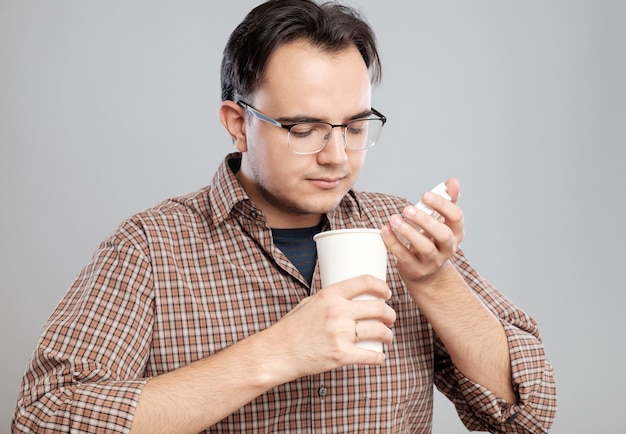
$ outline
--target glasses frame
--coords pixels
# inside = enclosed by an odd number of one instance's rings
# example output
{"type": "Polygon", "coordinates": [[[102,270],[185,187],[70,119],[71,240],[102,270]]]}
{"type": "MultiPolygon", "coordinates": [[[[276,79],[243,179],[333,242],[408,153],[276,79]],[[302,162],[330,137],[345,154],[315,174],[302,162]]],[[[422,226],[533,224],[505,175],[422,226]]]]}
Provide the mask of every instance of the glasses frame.
{"type": "Polygon", "coordinates": [[[239,101],[236,103],[254,115],[257,118],[267,123],[288,130],[288,135],[287,142],[289,150],[294,153],[300,155],[307,155],[319,153],[326,147],[330,140],[330,134],[327,141],[318,150],[307,152],[294,151],[290,145],[290,137],[291,129],[298,125],[315,123],[316,124],[325,124],[330,126],[331,130],[338,127],[342,127],[342,134],[344,141],[345,148],[355,151],[359,151],[368,149],[374,146],[378,141],[378,136],[372,144],[364,148],[353,148],[348,144],[346,136],[346,129],[351,123],[369,119],[382,121],[381,130],[387,121],[387,117],[372,107],[371,110],[371,114],[377,116],[377,118],[366,117],[352,120],[344,124],[333,124],[328,122],[320,121],[310,122],[312,121],[302,122],[298,122],[290,124],[284,124],[261,112],[249,104],[243,101],[239,101]]]}

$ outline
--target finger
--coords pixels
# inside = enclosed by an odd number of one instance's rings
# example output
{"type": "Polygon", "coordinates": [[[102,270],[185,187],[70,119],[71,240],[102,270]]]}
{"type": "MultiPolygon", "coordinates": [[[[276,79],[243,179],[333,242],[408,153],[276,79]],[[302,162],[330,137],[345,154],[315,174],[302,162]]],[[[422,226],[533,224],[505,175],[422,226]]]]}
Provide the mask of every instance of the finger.
{"type": "Polygon", "coordinates": [[[446,186],[448,195],[452,198],[452,203],[457,203],[460,198],[460,183],[458,179],[454,178],[451,178],[446,181],[446,186]]]}
{"type": "MultiPolygon", "coordinates": [[[[433,209],[436,213],[446,217],[451,213],[456,206],[455,203],[444,198],[437,194],[431,192],[427,192],[423,194],[422,199],[421,198],[422,203],[433,209]]],[[[415,208],[416,211],[422,211],[418,208],[409,206],[403,210],[403,215],[406,216],[418,214],[411,208],[415,208]]],[[[435,213],[432,218],[438,217],[435,213]]]]}
{"type": "MultiPolygon", "coordinates": [[[[430,193],[425,193],[423,199],[424,203],[431,207],[444,217],[444,224],[451,229],[454,234],[457,243],[460,243],[464,237],[464,217],[462,209],[454,203],[446,200],[437,195],[430,193]]],[[[433,220],[424,219],[417,213],[413,216],[407,215],[406,218],[415,221],[419,221],[419,225],[425,230],[429,236],[442,243],[447,234],[442,227],[435,224],[431,224],[433,220]],[[437,228],[442,229],[441,231],[437,231],[437,228]]]]}
{"type": "Polygon", "coordinates": [[[398,267],[402,263],[413,263],[418,261],[415,255],[411,250],[414,247],[406,241],[402,240],[398,238],[396,229],[386,224],[381,230],[381,234],[387,248],[398,261],[398,267]]]}
{"type": "Polygon", "coordinates": [[[405,211],[405,217],[396,214],[391,216],[390,221],[390,226],[392,227],[397,239],[403,244],[405,248],[410,250],[411,246],[416,246],[428,242],[427,231],[436,220],[422,211],[414,207],[410,206],[405,211]]]}
{"type": "Polygon", "coordinates": [[[420,234],[420,239],[413,239],[412,243],[409,248],[404,245],[395,237],[394,230],[388,226],[384,226],[381,231],[384,240],[390,252],[396,257],[398,268],[403,278],[416,279],[420,278],[436,270],[441,264],[445,260],[446,256],[440,253],[437,247],[433,241],[420,234]]]}
{"type": "Polygon", "coordinates": [[[391,344],[393,340],[393,332],[390,327],[388,327],[380,321],[375,321],[367,320],[365,321],[358,321],[355,325],[355,333],[354,340],[355,342],[366,341],[373,341],[382,342],[387,345],[391,344]]]}
{"type": "Polygon", "coordinates": [[[353,304],[352,315],[355,321],[374,320],[381,322],[388,327],[392,327],[396,320],[396,313],[394,309],[388,305],[381,299],[371,299],[367,300],[359,299],[354,299],[353,304]]]}
{"type": "MultiPolygon", "coordinates": [[[[430,264],[435,263],[440,265],[444,259],[451,257],[456,251],[456,249],[462,238],[461,235],[457,236],[452,228],[444,223],[431,218],[422,224],[425,231],[418,236],[408,237],[410,244],[409,251],[424,264],[430,264]]],[[[462,226],[461,225],[459,230],[462,235],[462,226]]]]}
{"type": "Polygon", "coordinates": [[[357,297],[366,295],[385,300],[391,298],[391,292],[386,282],[371,275],[366,274],[347,279],[326,287],[327,290],[339,295],[346,299],[351,300],[357,297]]]}
{"type": "Polygon", "coordinates": [[[384,353],[359,348],[354,345],[354,355],[353,364],[362,365],[369,365],[373,366],[377,365],[380,366],[384,365],[386,357],[384,353]]]}

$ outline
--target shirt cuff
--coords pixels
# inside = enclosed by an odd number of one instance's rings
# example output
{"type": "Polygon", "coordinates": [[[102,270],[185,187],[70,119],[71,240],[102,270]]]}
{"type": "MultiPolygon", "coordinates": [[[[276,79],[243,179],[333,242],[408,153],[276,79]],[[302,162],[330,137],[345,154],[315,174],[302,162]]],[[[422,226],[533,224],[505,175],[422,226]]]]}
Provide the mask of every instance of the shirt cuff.
{"type": "MultiPolygon", "coordinates": [[[[503,399],[498,397],[491,391],[465,377],[459,370],[455,368],[455,374],[465,399],[477,418],[500,432],[521,433],[547,433],[550,427],[556,411],[556,394],[552,367],[546,359],[541,341],[533,335],[523,331],[513,325],[503,322],[508,341],[511,363],[513,387],[519,401],[515,404],[508,403],[503,399]]],[[[484,429],[472,418],[465,419],[461,416],[468,429],[484,429]]]]}
{"type": "Polygon", "coordinates": [[[69,418],[71,419],[71,426],[81,431],[90,432],[101,430],[108,432],[124,432],[129,433],[133,421],[138,399],[147,379],[126,381],[111,381],[100,383],[83,383],[76,386],[73,394],[69,418]]]}

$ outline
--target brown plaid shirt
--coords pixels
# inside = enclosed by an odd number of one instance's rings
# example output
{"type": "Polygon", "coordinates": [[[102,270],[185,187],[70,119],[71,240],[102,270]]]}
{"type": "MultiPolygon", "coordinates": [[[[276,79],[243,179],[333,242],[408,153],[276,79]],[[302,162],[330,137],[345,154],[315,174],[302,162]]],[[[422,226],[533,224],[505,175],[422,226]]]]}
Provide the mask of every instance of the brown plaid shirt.
{"type": "MultiPolygon", "coordinates": [[[[272,325],[308,295],[320,289],[319,273],[316,269],[311,289],[289,260],[274,245],[262,212],[250,202],[228,166],[239,157],[232,153],[220,167],[209,187],[187,196],[170,200],[127,220],[99,246],[91,262],[84,268],[47,322],[24,377],[12,429],[21,432],[129,432],[139,394],[148,379],[210,355],[272,325]]],[[[487,390],[464,377],[451,362],[447,352],[413,302],[391,260],[387,278],[393,294],[389,304],[397,311],[393,345],[385,349],[387,357],[384,367],[350,366],[286,383],[263,394],[211,428],[207,432],[251,433],[300,432],[318,433],[359,432],[431,433],[434,384],[453,401],[468,429],[515,433],[547,432],[555,415],[556,397],[552,369],[545,357],[536,323],[476,273],[459,250],[453,262],[477,294],[501,320],[508,336],[514,385],[520,399],[518,405],[508,405],[487,390]]],[[[352,192],[328,216],[329,228],[382,227],[390,214],[398,212],[408,202],[388,195],[352,192]]]]}

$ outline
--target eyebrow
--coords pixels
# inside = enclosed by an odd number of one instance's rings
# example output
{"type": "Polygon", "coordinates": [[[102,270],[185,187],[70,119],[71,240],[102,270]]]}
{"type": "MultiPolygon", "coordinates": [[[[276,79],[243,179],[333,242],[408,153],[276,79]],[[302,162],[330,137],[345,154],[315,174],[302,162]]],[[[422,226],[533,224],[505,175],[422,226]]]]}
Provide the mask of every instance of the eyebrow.
{"type": "MultiPolygon", "coordinates": [[[[276,118],[276,120],[284,124],[291,124],[305,122],[327,122],[320,118],[316,118],[309,116],[302,115],[300,116],[284,117],[276,118]]],[[[366,118],[374,113],[371,108],[369,109],[354,115],[347,119],[350,121],[366,118]]]]}

